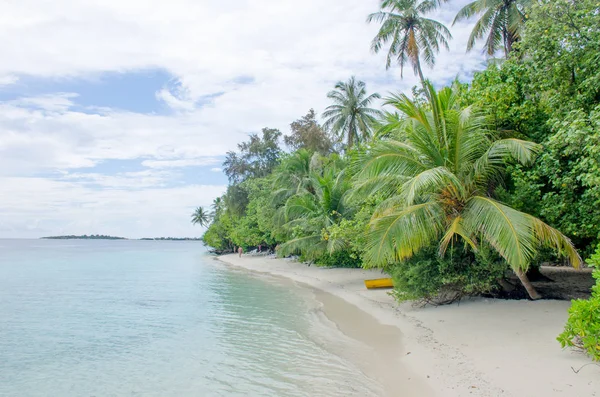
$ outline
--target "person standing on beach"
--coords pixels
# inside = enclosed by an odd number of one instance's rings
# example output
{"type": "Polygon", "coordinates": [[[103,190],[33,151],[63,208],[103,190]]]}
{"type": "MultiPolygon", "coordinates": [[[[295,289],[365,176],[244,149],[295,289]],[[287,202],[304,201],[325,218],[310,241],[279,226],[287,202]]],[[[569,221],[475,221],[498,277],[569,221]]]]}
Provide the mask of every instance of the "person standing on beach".
{"type": "Polygon", "coordinates": [[[243,251],[243,249],[240,245],[238,248],[238,253],[240,258],[241,258],[243,251]]]}

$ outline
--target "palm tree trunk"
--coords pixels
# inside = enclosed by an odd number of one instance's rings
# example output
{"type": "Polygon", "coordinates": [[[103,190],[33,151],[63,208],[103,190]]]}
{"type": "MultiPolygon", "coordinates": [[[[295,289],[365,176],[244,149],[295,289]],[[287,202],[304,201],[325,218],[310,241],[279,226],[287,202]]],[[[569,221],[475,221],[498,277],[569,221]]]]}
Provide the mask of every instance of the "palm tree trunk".
{"type": "Polygon", "coordinates": [[[529,295],[532,300],[537,300],[541,298],[539,294],[535,289],[524,272],[522,270],[518,269],[519,270],[515,270],[515,272],[517,276],[527,291],[529,295]]]}
{"type": "Polygon", "coordinates": [[[347,145],[346,150],[352,149],[351,148],[353,144],[353,132],[351,128],[348,132],[347,143],[347,145]]]}
{"type": "Polygon", "coordinates": [[[425,87],[425,79],[423,75],[421,67],[419,55],[416,58],[416,65],[417,71],[422,85],[424,89],[425,87]]]}
{"type": "Polygon", "coordinates": [[[515,40],[514,39],[513,34],[509,31],[505,30],[504,36],[505,48],[505,59],[508,59],[509,56],[512,51],[512,48],[515,40]]]}
{"type": "Polygon", "coordinates": [[[355,133],[354,129],[355,121],[353,116],[351,119],[350,126],[348,130],[347,145],[346,150],[350,150],[352,148],[354,141],[354,137],[355,133]]]}

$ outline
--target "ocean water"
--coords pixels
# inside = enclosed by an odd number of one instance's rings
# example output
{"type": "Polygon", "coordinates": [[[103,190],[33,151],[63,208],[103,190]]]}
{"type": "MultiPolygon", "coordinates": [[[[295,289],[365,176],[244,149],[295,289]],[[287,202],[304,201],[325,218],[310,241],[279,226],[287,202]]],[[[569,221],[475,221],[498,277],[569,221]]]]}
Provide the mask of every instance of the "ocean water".
{"type": "Polygon", "coordinates": [[[0,240],[0,396],[343,396],[373,396],[381,393],[380,386],[365,375],[356,365],[336,354],[330,346],[343,335],[321,319],[319,304],[303,289],[275,280],[271,281],[232,269],[214,260],[198,242],[48,240],[0,240]]]}

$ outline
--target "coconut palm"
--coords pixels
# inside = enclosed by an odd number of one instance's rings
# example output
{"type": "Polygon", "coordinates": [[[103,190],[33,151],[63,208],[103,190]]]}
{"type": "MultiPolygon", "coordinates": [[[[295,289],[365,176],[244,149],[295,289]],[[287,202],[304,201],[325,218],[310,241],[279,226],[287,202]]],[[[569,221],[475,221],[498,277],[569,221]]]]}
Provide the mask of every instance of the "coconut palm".
{"type": "Polygon", "coordinates": [[[223,199],[220,197],[218,197],[214,199],[212,204],[211,205],[211,209],[210,218],[214,219],[219,218],[223,211],[224,203],[223,199]]]}
{"type": "Polygon", "coordinates": [[[506,58],[512,50],[514,43],[520,39],[522,30],[526,19],[525,9],[529,4],[531,0],[476,0],[461,9],[457,14],[453,22],[453,26],[456,22],[469,19],[476,15],[480,16],[471,33],[467,45],[467,51],[470,51],[478,40],[485,38],[485,45],[484,49],[490,57],[495,54],[498,50],[503,49],[506,58]]]}
{"type": "Polygon", "coordinates": [[[311,178],[311,168],[315,167],[321,156],[317,153],[312,153],[305,149],[299,149],[284,158],[274,172],[273,191],[272,197],[275,205],[283,203],[290,197],[303,191],[310,188],[311,178]]]}
{"type": "Polygon", "coordinates": [[[289,198],[282,209],[285,219],[284,229],[288,231],[290,239],[279,247],[278,253],[285,256],[294,253],[302,253],[307,259],[313,259],[328,251],[332,252],[340,248],[340,241],[333,239],[327,239],[323,237],[323,231],[328,227],[337,223],[351,215],[351,210],[346,201],[346,195],[351,186],[350,182],[343,171],[339,171],[340,167],[330,164],[322,172],[312,170],[308,186],[289,198]]]}
{"type": "Polygon", "coordinates": [[[436,54],[439,52],[440,46],[449,49],[448,41],[452,38],[450,31],[442,23],[425,17],[427,13],[438,7],[444,0],[382,0],[380,5],[381,11],[368,15],[367,22],[375,21],[381,23],[381,27],[372,42],[371,48],[373,52],[377,53],[389,42],[389,49],[387,54],[386,69],[390,68],[394,60],[399,63],[402,77],[404,66],[409,62],[412,66],[415,74],[419,76],[422,84],[425,80],[421,65],[421,59],[430,67],[434,67],[436,54]]]}
{"type": "Polygon", "coordinates": [[[430,83],[425,83],[429,103],[423,104],[416,103],[404,95],[396,95],[387,99],[386,104],[394,106],[404,117],[400,141],[392,139],[378,143],[359,160],[357,182],[365,188],[376,189],[387,197],[376,210],[371,220],[365,257],[366,265],[381,266],[408,258],[426,247],[436,243],[442,256],[449,245],[460,241],[475,251],[482,243],[493,247],[513,269],[533,299],[540,297],[524,275],[539,248],[545,246],[568,258],[574,266],[580,266],[581,260],[569,239],[562,234],[531,215],[520,212],[494,199],[494,189],[502,180],[507,159],[524,164],[531,163],[539,146],[534,143],[517,139],[496,139],[487,128],[485,115],[471,107],[461,108],[458,103],[458,87],[443,89],[437,93],[430,83]]]}
{"type": "Polygon", "coordinates": [[[192,220],[191,219],[192,224],[199,224],[199,225],[204,227],[208,226],[210,222],[210,218],[209,214],[205,211],[203,207],[200,206],[195,209],[191,216],[192,220]]]}
{"type": "Polygon", "coordinates": [[[377,116],[379,116],[379,111],[370,107],[373,101],[380,98],[380,94],[375,93],[367,96],[366,84],[352,76],[347,82],[339,81],[335,86],[335,90],[330,91],[327,95],[334,103],[326,108],[323,117],[326,118],[324,128],[332,130],[341,140],[346,139],[346,148],[349,149],[356,143],[367,140],[371,136],[372,125],[377,116]]]}

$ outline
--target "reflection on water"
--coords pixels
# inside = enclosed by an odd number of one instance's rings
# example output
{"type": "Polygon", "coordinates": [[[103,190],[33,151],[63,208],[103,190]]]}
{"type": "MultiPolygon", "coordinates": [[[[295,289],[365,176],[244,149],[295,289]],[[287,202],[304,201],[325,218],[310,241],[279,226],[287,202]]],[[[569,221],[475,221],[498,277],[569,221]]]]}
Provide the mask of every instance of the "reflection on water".
{"type": "Polygon", "coordinates": [[[133,395],[156,396],[321,396],[367,396],[376,394],[379,388],[351,364],[328,351],[316,333],[333,332],[316,326],[311,315],[317,308],[316,302],[294,287],[266,281],[217,265],[198,242],[0,240],[0,392],[0,396],[120,396],[133,395]]]}

